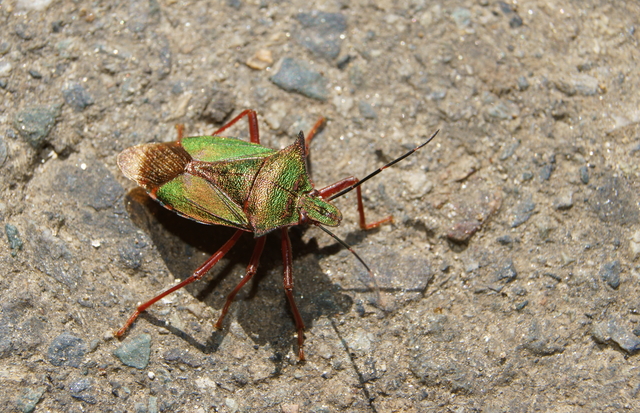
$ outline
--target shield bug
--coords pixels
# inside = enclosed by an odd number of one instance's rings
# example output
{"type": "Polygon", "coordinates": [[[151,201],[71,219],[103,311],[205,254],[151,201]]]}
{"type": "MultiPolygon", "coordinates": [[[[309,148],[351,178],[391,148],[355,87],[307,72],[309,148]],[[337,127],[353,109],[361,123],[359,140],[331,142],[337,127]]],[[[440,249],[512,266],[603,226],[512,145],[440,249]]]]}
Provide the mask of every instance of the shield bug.
{"type": "Polygon", "coordinates": [[[284,270],[283,275],[284,288],[297,328],[299,359],[304,360],[304,324],[295,302],[293,292],[293,272],[291,243],[288,234],[288,227],[301,224],[316,225],[346,247],[371,271],[357,254],[347,245],[323,226],[338,226],[342,218],[341,212],[332,204],[332,200],[356,189],[360,228],[370,229],[392,220],[391,216],[368,224],[365,219],[360,185],[386,168],[402,160],[428,143],[435,135],[422,144],[360,180],[354,177],[349,177],[320,189],[315,189],[308,174],[306,163],[309,143],[325,119],[319,120],[305,138],[301,131],[292,145],[278,151],[261,146],[256,111],[245,110],[210,136],[182,137],[182,129],[178,129],[179,138],[176,142],[143,144],[126,149],[118,155],[117,162],[125,176],[134,181],[165,207],[200,223],[229,226],[238,229],[230,239],[189,277],[139,306],[115,336],[121,337],[142,312],[165,296],[201,278],[227,253],[245,232],[253,233],[256,241],[252,255],[244,277],[228,296],[215,326],[221,328],[223,320],[236,294],[255,275],[268,233],[279,230],[281,234],[281,247],[284,270]],[[249,126],[250,142],[219,135],[246,116],[249,126]]]}

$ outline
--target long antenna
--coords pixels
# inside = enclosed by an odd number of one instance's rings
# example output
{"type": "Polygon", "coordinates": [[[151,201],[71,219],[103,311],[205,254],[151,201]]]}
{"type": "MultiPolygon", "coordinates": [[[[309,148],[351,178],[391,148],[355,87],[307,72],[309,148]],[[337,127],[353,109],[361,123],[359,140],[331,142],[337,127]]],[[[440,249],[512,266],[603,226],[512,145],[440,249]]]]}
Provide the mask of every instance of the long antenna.
{"type": "Polygon", "coordinates": [[[370,268],[358,254],[353,250],[351,246],[330,231],[324,227],[316,223],[315,225],[325,232],[326,233],[333,238],[345,248],[351,252],[362,264],[370,274],[374,274],[370,268]]]}
{"type": "MultiPolygon", "coordinates": [[[[380,289],[377,283],[376,279],[375,274],[371,269],[357,253],[353,250],[351,246],[330,231],[324,227],[316,223],[315,225],[321,229],[353,254],[362,264],[367,270],[372,281],[373,287],[376,293],[377,302],[381,303],[382,301],[380,293],[380,289]]],[[[372,288],[371,286],[367,286],[368,288],[372,288]]]]}
{"type": "MultiPolygon", "coordinates": [[[[406,158],[423,147],[431,141],[438,134],[439,130],[437,130],[428,140],[420,145],[413,149],[396,159],[390,162],[382,167],[371,173],[364,178],[353,185],[329,197],[328,200],[330,201],[346,194],[361,185],[368,180],[372,178],[381,172],[385,169],[397,163],[406,158]]],[[[323,228],[327,232],[329,231],[323,228]]]]}

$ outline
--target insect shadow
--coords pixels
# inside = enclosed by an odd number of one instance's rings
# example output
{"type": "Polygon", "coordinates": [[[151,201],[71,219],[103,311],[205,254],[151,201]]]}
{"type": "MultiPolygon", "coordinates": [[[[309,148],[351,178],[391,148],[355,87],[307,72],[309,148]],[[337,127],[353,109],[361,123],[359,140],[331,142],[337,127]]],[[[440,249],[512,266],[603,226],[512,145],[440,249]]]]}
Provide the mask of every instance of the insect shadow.
{"type": "MultiPolygon", "coordinates": [[[[278,231],[269,235],[256,275],[236,296],[222,330],[217,331],[204,343],[185,331],[172,327],[148,312],[144,312],[141,316],[149,322],[169,330],[206,354],[216,351],[229,330],[228,325],[235,319],[258,346],[268,345],[273,351],[272,360],[277,362],[293,348],[292,333],[295,329],[295,324],[282,287],[282,264],[278,231]]],[[[164,208],[148,196],[142,188],[135,188],[128,192],[125,198],[125,205],[133,223],[149,235],[169,270],[175,277],[183,279],[192,273],[203,261],[220,247],[236,230],[232,228],[204,225],[179,216],[164,208]]],[[[318,317],[348,312],[354,300],[325,275],[318,263],[319,257],[339,253],[343,248],[336,243],[320,249],[314,237],[305,243],[302,237],[307,228],[297,226],[291,228],[289,232],[292,245],[294,265],[296,269],[294,291],[301,315],[309,328],[318,317]]],[[[215,310],[216,314],[222,309],[227,297],[244,273],[253,249],[254,241],[252,234],[247,233],[239,240],[237,245],[202,279],[185,287],[189,293],[215,310]]],[[[211,323],[215,323],[217,315],[212,318],[211,323]]]]}

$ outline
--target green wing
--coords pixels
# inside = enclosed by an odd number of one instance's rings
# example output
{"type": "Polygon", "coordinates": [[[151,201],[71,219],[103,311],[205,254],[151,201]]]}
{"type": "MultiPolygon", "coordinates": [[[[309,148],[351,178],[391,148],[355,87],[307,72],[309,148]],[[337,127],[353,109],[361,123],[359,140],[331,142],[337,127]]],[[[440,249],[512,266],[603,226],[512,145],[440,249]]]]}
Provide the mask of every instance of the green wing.
{"type": "Polygon", "coordinates": [[[203,178],[185,173],[158,188],[155,195],[160,202],[184,216],[203,223],[224,225],[242,229],[249,229],[249,222],[246,215],[240,206],[234,202],[222,191],[211,182],[203,178]]]}
{"type": "Polygon", "coordinates": [[[182,146],[191,156],[195,160],[205,162],[214,162],[248,158],[263,158],[272,154],[276,151],[257,144],[234,138],[214,136],[200,136],[198,137],[185,137],[180,142],[182,146]]]}

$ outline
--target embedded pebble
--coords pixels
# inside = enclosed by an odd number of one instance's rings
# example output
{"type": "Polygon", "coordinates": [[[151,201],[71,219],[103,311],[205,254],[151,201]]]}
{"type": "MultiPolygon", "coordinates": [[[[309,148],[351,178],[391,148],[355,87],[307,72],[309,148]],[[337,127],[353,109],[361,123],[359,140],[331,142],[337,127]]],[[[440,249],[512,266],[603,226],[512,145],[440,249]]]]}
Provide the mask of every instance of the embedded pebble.
{"type": "Polygon", "coordinates": [[[451,241],[458,243],[465,243],[480,229],[482,224],[476,220],[468,220],[455,223],[451,229],[447,232],[446,237],[451,241]]]}
{"type": "Polygon", "coordinates": [[[632,236],[630,240],[630,247],[633,258],[634,259],[638,258],[640,255],[640,230],[637,230],[632,236]]]}
{"type": "Polygon", "coordinates": [[[148,334],[142,334],[127,340],[126,340],[114,351],[114,355],[125,365],[139,369],[143,369],[146,368],[149,362],[151,349],[151,336],[148,334]]]}
{"type": "Polygon", "coordinates": [[[93,380],[89,378],[82,378],[72,382],[69,386],[69,392],[71,396],[75,398],[83,401],[90,404],[95,404],[97,401],[93,384],[93,380]]]}
{"type": "Polygon", "coordinates": [[[579,174],[581,182],[586,185],[587,184],[589,183],[589,171],[587,166],[583,166],[579,168],[579,174]]]}
{"type": "Polygon", "coordinates": [[[64,98],[66,103],[71,106],[74,110],[78,112],[83,111],[87,107],[95,103],[92,97],[86,90],[82,84],[76,83],[71,83],[66,85],[62,92],[64,98]]]}
{"type": "Polygon", "coordinates": [[[536,205],[531,198],[527,198],[517,204],[514,208],[512,212],[513,218],[511,222],[512,229],[521,225],[530,219],[534,212],[536,205]]]}
{"type": "Polygon", "coordinates": [[[340,53],[342,41],[341,35],[347,30],[346,17],[339,13],[328,13],[315,10],[309,13],[299,13],[296,17],[302,27],[301,33],[297,37],[299,43],[318,56],[331,60],[335,59],[340,53]]]}
{"type": "Polygon", "coordinates": [[[32,388],[26,388],[22,391],[20,396],[17,398],[16,403],[19,410],[23,413],[30,413],[34,411],[38,403],[41,399],[47,389],[45,386],[41,386],[34,389],[32,388]]]}
{"type": "Polygon", "coordinates": [[[23,242],[21,238],[20,239],[20,234],[18,230],[14,225],[7,223],[5,226],[5,232],[7,236],[9,244],[9,248],[16,251],[12,251],[11,255],[15,257],[17,253],[17,251],[21,250],[23,246],[23,242]]]}
{"type": "Polygon", "coordinates": [[[600,274],[601,279],[607,283],[611,288],[616,289],[620,286],[620,278],[621,268],[620,261],[616,260],[608,263],[603,264],[601,269],[600,274]]]}
{"type": "Polygon", "coordinates": [[[66,332],[64,332],[54,339],[48,349],[47,354],[47,358],[50,363],[55,366],[62,366],[79,367],[87,351],[87,347],[82,339],[66,332]]]}
{"type": "Polygon", "coordinates": [[[633,330],[622,325],[620,320],[616,318],[610,318],[609,320],[601,322],[595,325],[592,331],[592,336],[596,342],[605,344],[612,342],[616,343],[619,347],[630,354],[634,354],[640,350],[640,337],[633,333],[633,330]]]}
{"type": "Polygon", "coordinates": [[[284,58],[277,73],[269,79],[275,84],[286,91],[295,92],[314,99],[325,101],[329,96],[327,88],[328,80],[318,72],[311,69],[303,62],[290,58],[284,58]]]}
{"type": "Polygon", "coordinates": [[[517,272],[514,264],[512,259],[507,259],[500,269],[496,272],[496,280],[500,281],[506,279],[506,282],[510,282],[514,280],[517,276],[517,272]]]}
{"type": "Polygon", "coordinates": [[[555,199],[553,205],[556,210],[558,210],[562,211],[567,210],[573,207],[573,193],[571,192],[566,192],[561,194],[561,196],[555,199]]]}
{"type": "Polygon", "coordinates": [[[18,113],[15,117],[13,123],[14,128],[17,129],[22,138],[34,148],[38,148],[44,144],[45,139],[48,135],[53,127],[60,113],[60,105],[52,105],[50,106],[40,106],[30,107],[18,113]]]}
{"type": "Polygon", "coordinates": [[[359,101],[358,104],[358,108],[361,115],[362,116],[366,119],[373,119],[377,118],[377,114],[371,104],[365,101],[359,101]]]}

